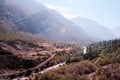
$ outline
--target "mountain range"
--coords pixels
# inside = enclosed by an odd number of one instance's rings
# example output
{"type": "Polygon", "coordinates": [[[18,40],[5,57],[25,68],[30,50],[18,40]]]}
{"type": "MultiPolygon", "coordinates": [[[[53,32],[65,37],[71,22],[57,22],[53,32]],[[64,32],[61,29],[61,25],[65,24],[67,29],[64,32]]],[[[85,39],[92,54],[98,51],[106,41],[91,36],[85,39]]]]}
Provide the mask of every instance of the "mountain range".
{"type": "Polygon", "coordinates": [[[7,24],[7,25],[11,25],[8,27],[10,28],[14,31],[20,31],[26,33],[30,33],[39,36],[40,38],[55,41],[71,42],[75,42],[91,40],[89,39],[91,38],[86,35],[83,30],[76,25],[70,21],[66,19],[58,13],[55,11],[47,8],[43,6],[43,5],[32,0],[29,0],[29,2],[28,4],[28,0],[10,0],[12,1],[6,0],[0,0],[1,1],[1,5],[0,9],[1,15],[0,14],[1,20],[1,21],[7,24]]]}
{"type": "Polygon", "coordinates": [[[81,28],[88,34],[90,35],[88,36],[92,36],[101,40],[107,40],[111,39],[116,38],[116,36],[113,31],[112,33],[111,30],[100,24],[95,21],[91,20],[87,18],[79,17],[77,17],[70,20],[76,24],[77,25],[81,27],[79,28],[81,28]]]}
{"type": "MultiPolygon", "coordinates": [[[[111,32],[110,31],[110,30],[101,25],[100,25],[96,22],[89,19],[80,17],[72,19],[71,21],[65,18],[57,12],[57,11],[46,8],[45,6],[33,0],[0,0],[0,21],[1,27],[0,25],[1,34],[3,34],[2,30],[3,31],[4,29],[4,33],[5,33],[12,32],[14,35],[14,32],[18,34],[20,33],[22,35],[28,35],[32,36],[34,35],[35,37],[43,39],[52,41],[65,42],[75,42],[79,43],[86,42],[93,42],[102,40],[106,40],[110,39],[115,38],[115,34],[111,32]]],[[[4,37],[3,35],[2,38],[4,37]]],[[[12,33],[8,33],[10,34],[12,33]]]]}

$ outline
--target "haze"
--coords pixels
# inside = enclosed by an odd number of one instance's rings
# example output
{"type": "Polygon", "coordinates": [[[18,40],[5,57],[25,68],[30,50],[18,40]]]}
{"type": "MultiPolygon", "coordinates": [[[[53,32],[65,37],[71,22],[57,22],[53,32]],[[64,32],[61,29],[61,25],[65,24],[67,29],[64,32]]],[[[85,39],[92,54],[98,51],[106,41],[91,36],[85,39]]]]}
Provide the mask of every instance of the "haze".
{"type": "Polygon", "coordinates": [[[57,10],[59,12],[65,17],[69,19],[80,16],[83,17],[91,19],[98,22],[98,23],[103,25],[109,28],[113,28],[119,26],[120,24],[119,25],[120,18],[119,13],[120,15],[120,0],[34,0],[37,1],[45,5],[46,5],[46,7],[57,10]]]}

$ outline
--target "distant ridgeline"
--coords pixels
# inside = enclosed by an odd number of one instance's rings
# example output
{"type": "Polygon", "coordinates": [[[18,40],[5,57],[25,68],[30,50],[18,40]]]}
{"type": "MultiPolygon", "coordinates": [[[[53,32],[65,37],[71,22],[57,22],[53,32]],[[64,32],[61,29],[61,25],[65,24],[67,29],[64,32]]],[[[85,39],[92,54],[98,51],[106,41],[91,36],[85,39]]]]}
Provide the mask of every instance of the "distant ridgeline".
{"type": "MultiPolygon", "coordinates": [[[[85,42],[95,41],[94,42],[98,40],[94,39],[86,34],[83,29],[73,23],[62,16],[57,12],[53,10],[47,8],[43,5],[33,0],[0,0],[0,24],[2,21],[2,25],[4,26],[0,26],[0,29],[1,27],[5,28],[7,34],[5,35],[6,36],[9,38],[9,36],[7,36],[9,34],[9,30],[6,30],[10,28],[12,30],[10,34],[14,32],[18,33],[19,32],[24,34],[24,33],[28,35],[30,34],[36,35],[41,39],[46,39],[46,40],[62,42],[76,43],[78,42],[82,44],[90,44],[85,42]]],[[[1,36],[0,37],[2,37],[3,39],[4,36],[1,36]]],[[[3,30],[0,30],[0,31],[1,32],[3,30]]]]}

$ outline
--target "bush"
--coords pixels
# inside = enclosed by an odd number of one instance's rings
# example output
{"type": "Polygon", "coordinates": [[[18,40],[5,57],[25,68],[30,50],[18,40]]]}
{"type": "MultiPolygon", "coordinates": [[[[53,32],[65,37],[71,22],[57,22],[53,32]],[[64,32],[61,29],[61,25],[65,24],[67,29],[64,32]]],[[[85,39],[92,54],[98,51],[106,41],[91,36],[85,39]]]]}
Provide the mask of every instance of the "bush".
{"type": "Polygon", "coordinates": [[[99,57],[98,60],[94,63],[97,65],[103,66],[106,65],[116,63],[120,63],[120,55],[118,54],[112,54],[107,57],[103,58],[100,59],[99,57]]]}
{"type": "Polygon", "coordinates": [[[77,62],[85,60],[84,59],[83,55],[77,55],[71,58],[67,58],[69,59],[65,62],[67,63],[70,63],[77,62]]]}
{"type": "Polygon", "coordinates": [[[72,75],[68,74],[65,75],[59,74],[55,72],[51,72],[53,71],[46,73],[45,73],[40,76],[39,80],[75,80],[75,79],[72,75]]]}
{"type": "Polygon", "coordinates": [[[83,75],[86,75],[91,73],[95,71],[96,70],[96,66],[92,63],[89,61],[82,61],[78,63],[72,63],[68,65],[62,66],[62,67],[55,70],[54,70],[41,74],[39,80],[88,80],[87,77],[83,77],[83,75]]]}
{"type": "Polygon", "coordinates": [[[101,69],[98,70],[95,76],[96,79],[101,80],[119,80],[120,78],[120,64],[116,63],[117,64],[111,64],[106,66],[101,69]]]}

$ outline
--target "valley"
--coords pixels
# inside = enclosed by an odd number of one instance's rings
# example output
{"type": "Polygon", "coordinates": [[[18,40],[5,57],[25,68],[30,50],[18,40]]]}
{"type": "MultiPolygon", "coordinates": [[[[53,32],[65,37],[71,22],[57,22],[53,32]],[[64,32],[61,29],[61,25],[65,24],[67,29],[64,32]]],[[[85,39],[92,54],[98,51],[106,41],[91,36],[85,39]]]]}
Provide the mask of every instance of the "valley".
{"type": "Polygon", "coordinates": [[[117,20],[112,17],[114,16],[110,14],[115,11],[108,13],[106,10],[110,11],[102,4],[96,5],[100,0],[97,3],[95,0],[86,2],[79,0],[61,0],[61,2],[54,0],[48,1],[50,0],[0,0],[0,80],[120,80],[120,29],[118,25],[118,27],[114,27],[117,20]],[[100,11],[105,9],[105,11],[100,11]],[[103,14],[99,14],[102,12],[103,14]]]}
{"type": "MultiPolygon", "coordinates": [[[[111,40],[112,41],[100,42],[100,43],[96,43],[90,46],[94,46],[92,48],[91,47],[87,49],[90,49],[90,51],[87,52],[87,54],[84,55],[80,55],[83,56],[83,59],[80,60],[74,60],[74,61],[68,62],[66,64],[56,69],[52,70],[48,72],[46,72],[42,74],[39,74],[39,75],[34,77],[34,79],[37,79],[37,80],[46,80],[49,79],[49,80],[101,80],[102,78],[103,80],[119,80],[120,78],[120,63],[119,62],[120,61],[120,53],[119,53],[120,45],[117,45],[119,43],[119,40],[111,40]],[[118,42],[115,42],[115,43],[111,43],[111,42],[118,41],[118,42]],[[110,49],[110,48],[114,48],[114,49],[110,49]],[[113,46],[113,47],[110,47],[110,46],[113,46]],[[102,43],[103,45],[101,45],[102,43]],[[116,47],[115,49],[114,47],[116,47]],[[106,46],[105,45],[106,44],[106,46]]],[[[76,58],[78,57],[78,56],[76,58]]]]}
{"type": "MultiPolygon", "coordinates": [[[[0,49],[0,59],[2,60],[1,63],[3,64],[5,64],[0,66],[1,68],[0,72],[2,72],[0,76],[1,77],[10,77],[11,79],[15,77],[19,76],[19,77],[23,75],[28,76],[35,72],[39,72],[42,69],[44,69],[44,67],[42,67],[56,56],[59,54],[65,53],[65,55],[69,55],[71,54],[70,51],[73,51],[72,46],[68,46],[60,48],[58,47],[62,47],[56,44],[55,43],[55,47],[53,43],[47,43],[43,42],[38,44],[38,45],[34,43],[28,43],[24,41],[18,40],[14,40],[16,41],[1,41],[0,44],[1,44],[0,49]],[[11,60],[8,59],[11,58],[11,60]],[[16,61],[13,60],[15,59],[16,61]],[[7,62],[5,61],[8,60],[7,62]],[[5,62],[6,64],[3,63],[5,62]],[[22,65],[24,66],[19,66],[22,65]]],[[[57,63],[63,62],[65,61],[64,57],[66,56],[62,56],[63,58],[63,59],[61,58],[59,62],[59,58],[57,63]]],[[[47,66],[51,66],[56,64],[54,63],[50,65],[47,66]]]]}

